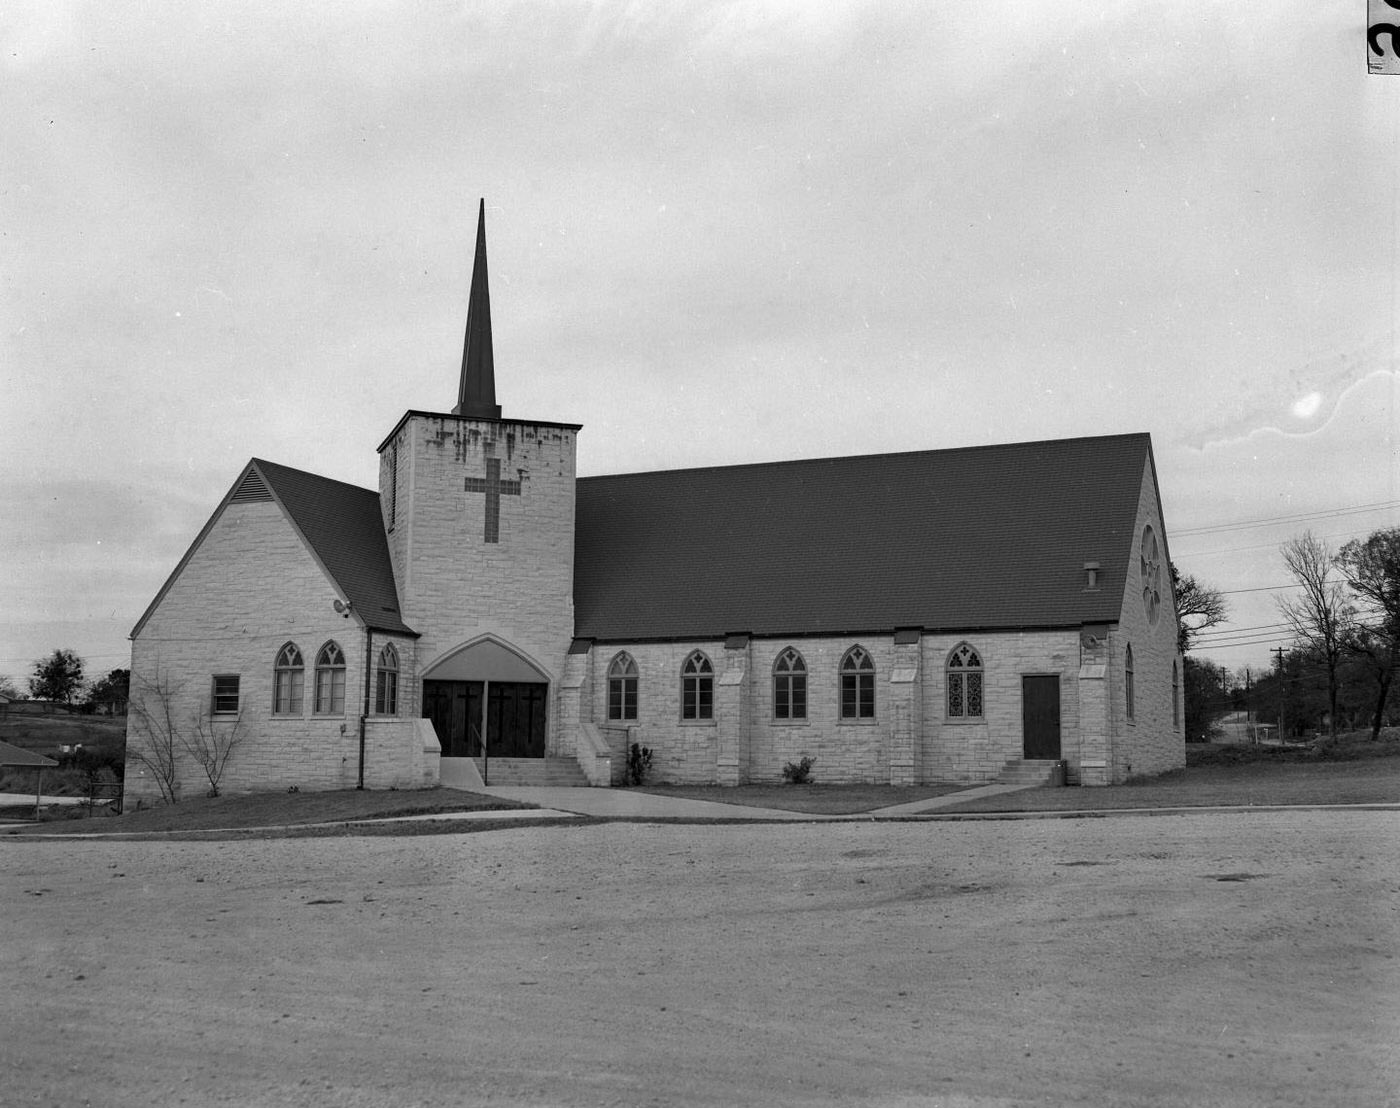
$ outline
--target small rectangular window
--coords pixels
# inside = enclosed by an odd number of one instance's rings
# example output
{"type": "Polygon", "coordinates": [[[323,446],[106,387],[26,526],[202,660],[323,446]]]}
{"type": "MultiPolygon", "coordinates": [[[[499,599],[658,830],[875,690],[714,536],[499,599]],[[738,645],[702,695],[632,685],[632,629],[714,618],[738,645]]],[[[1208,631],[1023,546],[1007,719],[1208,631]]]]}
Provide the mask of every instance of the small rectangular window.
{"type": "Polygon", "coordinates": [[[239,710],[240,688],[240,675],[215,675],[213,679],[212,712],[216,714],[236,714],[239,710]]]}

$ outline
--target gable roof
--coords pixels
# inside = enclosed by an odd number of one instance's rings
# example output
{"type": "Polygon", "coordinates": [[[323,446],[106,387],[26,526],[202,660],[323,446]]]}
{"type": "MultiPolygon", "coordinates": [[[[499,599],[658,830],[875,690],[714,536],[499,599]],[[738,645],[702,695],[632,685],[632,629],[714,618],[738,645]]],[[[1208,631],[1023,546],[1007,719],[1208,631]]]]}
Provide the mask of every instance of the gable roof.
{"type": "Polygon", "coordinates": [[[7,766],[24,766],[45,768],[58,766],[58,762],[40,754],[16,746],[6,742],[0,741],[0,765],[7,766]]]}
{"type": "Polygon", "coordinates": [[[316,557],[364,623],[375,630],[414,634],[402,621],[378,492],[255,458],[250,464],[258,469],[316,557]]]}
{"type": "Polygon", "coordinates": [[[200,546],[229,502],[276,501],[333,584],[351,604],[352,610],[363,623],[376,630],[416,635],[402,620],[377,492],[256,458],[249,462],[130,633],[134,639],[200,546]]]}
{"type": "Polygon", "coordinates": [[[939,631],[1068,626],[1119,619],[1141,488],[1152,457],[1149,435],[1128,435],[585,478],[577,482],[575,569],[576,637],[603,640],[716,638],[732,632],[772,635],[871,632],[910,627],[939,631]],[[1099,590],[1086,591],[1084,562],[1099,562],[1099,590]]]}

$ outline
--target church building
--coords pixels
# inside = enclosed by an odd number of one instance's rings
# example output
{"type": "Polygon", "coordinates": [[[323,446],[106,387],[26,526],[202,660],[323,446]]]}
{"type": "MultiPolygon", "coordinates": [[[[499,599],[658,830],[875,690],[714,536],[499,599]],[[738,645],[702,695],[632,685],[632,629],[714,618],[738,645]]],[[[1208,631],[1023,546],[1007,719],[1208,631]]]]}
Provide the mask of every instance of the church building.
{"type": "Polygon", "coordinates": [[[525,782],[621,785],[633,743],[653,752],[649,781],[729,785],[782,781],[784,766],[810,757],[818,783],[983,783],[1065,764],[1070,784],[1103,785],[1184,765],[1182,676],[1166,540],[1150,436],[1139,434],[577,478],[578,425],[504,415],[496,396],[482,205],[457,401],[450,411],[407,410],[379,445],[379,489],[365,489],[257,458],[249,461],[132,631],[132,680],[126,787],[128,801],[161,795],[148,755],[163,745],[182,794],[199,795],[210,787],[194,751],[227,748],[221,791],[458,786],[525,782]]]}

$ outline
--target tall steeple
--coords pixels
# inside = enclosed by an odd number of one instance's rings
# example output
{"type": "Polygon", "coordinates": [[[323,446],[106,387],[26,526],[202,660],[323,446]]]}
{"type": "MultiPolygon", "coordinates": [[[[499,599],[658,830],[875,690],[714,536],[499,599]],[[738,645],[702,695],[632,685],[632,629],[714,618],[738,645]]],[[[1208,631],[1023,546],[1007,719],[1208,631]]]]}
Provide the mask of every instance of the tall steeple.
{"type": "Polygon", "coordinates": [[[502,409],[495,401],[494,371],[484,221],[484,197],[480,204],[474,265],[471,285],[458,399],[453,414],[479,418],[500,419],[502,409]]]}

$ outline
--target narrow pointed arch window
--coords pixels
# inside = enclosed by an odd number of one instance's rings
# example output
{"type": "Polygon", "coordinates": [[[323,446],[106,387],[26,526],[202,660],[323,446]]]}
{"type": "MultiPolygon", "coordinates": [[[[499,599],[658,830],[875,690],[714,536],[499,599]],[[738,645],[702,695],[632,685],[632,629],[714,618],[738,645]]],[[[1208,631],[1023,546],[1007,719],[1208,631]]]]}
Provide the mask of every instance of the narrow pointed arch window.
{"type": "Polygon", "coordinates": [[[1178,663],[1174,661],[1172,672],[1172,724],[1174,730],[1179,728],[1180,724],[1179,697],[1180,693],[1179,672],[1178,663]]]}
{"type": "Polygon", "coordinates": [[[341,648],[333,640],[326,643],[317,654],[315,674],[315,701],[314,710],[317,715],[344,715],[345,702],[346,662],[341,648]]]}
{"type": "Polygon", "coordinates": [[[629,654],[621,651],[611,662],[608,672],[608,719],[616,721],[636,720],[638,716],[638,669],[635,662],[629,654]]]}
{"type": "Polygon", "coordinates": [[[304,688],[304,663],[301,653],[295,643],[288,642],[280,650],[275,661],[274,678],[274,699],[273,712],[277,715],[301,716],[303,712],[304,688]]]}
{"type": "Polygon", "coordinates": [[[807,668],[801,654],[790,647],[782,651],[775,662],[773,671],[774,689],[774,718],[781,720],[787,719],[798,720],[807,718],[807,668]]]}
{"type": "Polygon", "coordinates": [[[946,667],[947,707],[947,717],[954,719],[979,719],[984,717],[984,669],[979,653],[967,643],[960,643],[949,655],[946,667]]]}
{"type": "Polygon", "coordinates": [[[689,655],[682,667],[682,720],[713,720],[713,665],[703,652],[696,650],[689,655]]]}
{"type": "Polygon", "coordinates": [[[1135,719],[1135,687],[1134,660],[1132,647],[1128,644],[1125,655],[1125,699],[1126,717],[1130,720],[1135,719]]]}
{"type": "Polygon", "coordinates": [[[873,719],[875,715],[875,670],[873,662],[868,653],[859,645],[848,650],[842,660],[840,667],[841,699],[841,719],[873,719]]]}
{"type": "Polygon", "coordinates": [[[379,652],[376,680],[375,710],[378,715],[397,715],[399,660],[397,650],[390,642],[379,652]]]}

